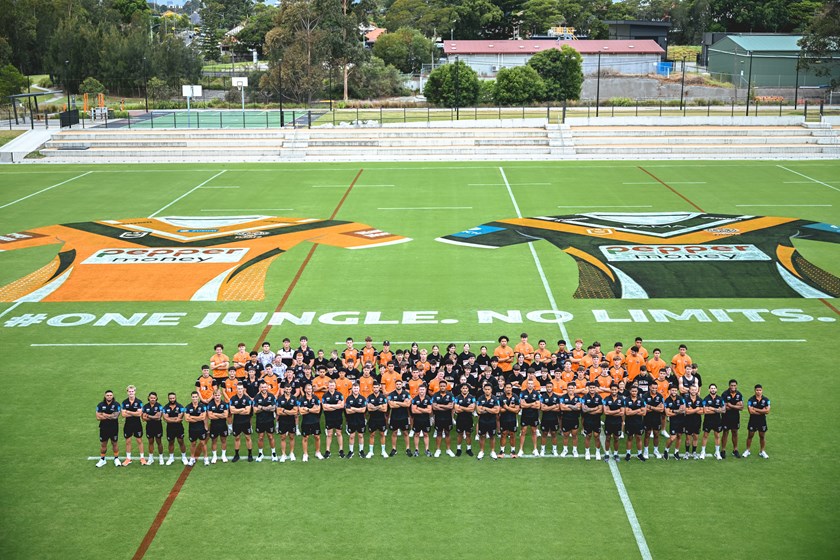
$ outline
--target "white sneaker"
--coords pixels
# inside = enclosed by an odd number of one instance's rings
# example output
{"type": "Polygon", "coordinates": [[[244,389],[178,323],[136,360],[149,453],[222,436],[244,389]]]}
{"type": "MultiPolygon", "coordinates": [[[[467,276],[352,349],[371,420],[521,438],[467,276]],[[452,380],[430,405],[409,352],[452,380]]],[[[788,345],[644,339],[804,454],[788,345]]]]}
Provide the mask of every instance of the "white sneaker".
{"type": "Polygon", "coordinates": [[[388,459],[386,458],[390,458],[389,457],[388,453],[384,450],[382,450],[381,453],[382,457],[388,459]]]}
{"type": "Polygon", "coordinates": [[[369,451],[366,456],[367,459],[371,459],[374,456],[373,451],[369,451]]]}
{"type": "Polygon", "coordinates": [[[447,449],[446,454],[451,457],[455,457],[456,456],[454,452],[450,449],[447,449]]]}
{"type": "Polygon", "coordinates": [[[402,435],[401,432],[401,431],[399,428],[397,431],[397,435],[398,437],[402,435]]]}
{"type": "Polygon", "coordinates": [[[560,456],[558,455],[558,451],[556,448],[552,450],[552,456],[556,457],[560,456]]]}
{"type": "Polygon", "coordinates": [[[769,459],[769,458],[768,454],[764,451],[761,451],[759,454],[759,456],[765,459],[769,459]]]}
{"type": "Polygon", "coordinates": [[[228,459],[226,455],[222,455],[221,460],[223,463],[227,463],[228,461],[228,459]]]}
{"type": "Polygon", "coordinates": [[[303,462],[308,462],[308,454],[303,454],[302,461],[303,462]]]}
{"type": "Polygon", "coordinates": [[[477,432],[475,436],[475,441],[479,441],[479,435],[477,432]]]}
{"type": "Polygon", "coordinates": [[[645,459],[649,459],[649,452],[647,448],[645,448],[643,452],[643,456],[645,459]]]}
{"type": "Polygon", "coordinates": [[[209,459],[205,457],[204,461],[204,465],[209,467],[210,463],[209,459]]]}
{"type": "Polygon", "coordinates": [[[479,460],[483,459],[484,455],[484,452],[482,451],[480,451],[477,456],[478,461],[479,460]]]}
{"type": "Polygon", "coordinates": [[[706,456],[706,453],[704,448],[703,450],[701,450],[699,458],[702,460],[705,460],[706,456]]]}
{"type": "Polygon", "coordinates": [[[415,433],[413,429],[409,431],[409,437],[413,437],[415,433]]]}
{"type": "Polygon", "coordinates": [[[490,453],[490,457],[494,460],[496,460],[498,458],[496,453],[494,452],[496,451],[491,451],[490,453]]]}
{"type": "Polygon", "coordinates": [[[116,467],[121,467],[122,465],[118,458],[114,458],[113,462],[116,467]]]}
{"type": "Polygon", "coordinates": [[[323,456],[320,452],[316,452],[316,454],[315,455],[318,460],[323,460],[324,457],[323,456]]]}
{"type": "Polygon", "coordinates": [[[105,458],[100,458],[98,462],[97,462],[95,466],[98,468],[100,468],[106,465],[107,463],[107,462],[105,458]]]}
{"type": "Polygon", "coordinates": [[[195,458],[189,458],[189,466],[194,466],[196,461],[195,462],[195,458]]]}
{"type": "Polygon", "coordinates": [[[751,454],[749,450],[745,450],[742,454],[742,458],[747,458],[751,454]]]}
{"type": "Polygon", "coordinates": [[[536,448],[534,451],[534,455],[536,456],[545,457],[545,450],[543,449],[540,450],[538,454],[536,448]]]}
{"type": "Polygon", "coordinates": [[[217,457],[213,457],[211,460],[212,465],[217,463],[217,457]]]}
{"type": "Polygon", "coordinates": [[[600,461],[601,459],[600,449],[596,449],[595,456],[595,460],[600,461]]]}
{"type": "Polygon", "coordinates": [[[145,462],[141,462],[144,466],[148,466],[152,464],[154,462],[150,459],[145,462]]]}
{"type": "Polygon", "coordinates": [[[169,466],[173,464],[174,462],[174,456],[170,456],[167,460],[165,464],[165,465],[169,466]]]}
{"type": "Polygon", "coordinates": [[[536,432],[537,437],[541,437],[541,433],[540,429],[537,429],[536,432]]]}
{"type": "Polygon", "coordinates": [[[284,454],[280,456],[279,461],[280,463],[284,463],[287,459],[287,456],[284,454]]]}
{"type": "Polygon", "coordinates": [[[524,450],[521,448],[520,448],[517,454],[518,457],[523,457],[524,455],[524,450]]]}
{"type": "Polygon", "coordinates": [[[654,449],[654,455],[656,459],[660,459],[663,457],[658,449],[654,449]]]}
{"type": "Polygon", "coordinates": [[[568,451],[569,450],[565,449],[560,453],[560,457],[566,457],[568,455],[568,451]]]}
{"type": "Polygon", "coordinates": [[[297,436],[301,436],[300,428],[298,427],[296,427],[296,434],[297,436]]]}
{"type": "Polygon", "coordinates": [[[274,462],[278,462],[279,460],[279,458],[276,454],[271,456],[271,461],[274,462]]]}
{"type": "Polygon", "coordinates": [[[591,458],[590,454],[590,450],[587,448],[585,452],[585,460],[590,460],[591,458]]]}
{"type": "Polygon", "coordinates": [[[573,458],[578,458],[579,456],[578,450],[575,446],[572,450],[573,454],[573,458]]]}
{"type": "Polygon", "coordinates": [[[441,450],[439,449],[438,448],[434,454],[435,459],[436,458],[439,458],[441,454],[441,450]]]}
{"type": "Polygon", "coordinates": [[[290,453],[289,458],[289,459],[291,462],[295,462],[296,461],[296,457],[294,453],[290,453]]]}
{"type": "Polygon", "coordinates": [[[162,466],[164,465],[164,459],[162,455],[159,458],[159,465],[162,466]]]}
{"type": "Polygon", "coordinates": [[[716,460],[722,460],[722,457],[719,452],[715,452],[714,456],[716,460]]]}
{"type": "Polygon", "coordinates": [[[182,457],[182,462],[185,466],[189,466],[190,465],[190,461],[188,458],[184,457],[183,459],[182,457]]]}
{"type": "Polygon", "coordinates": [[[665,430],[661,430],[660,434],[664,437],[668,438],[671,435],[665,430]]]}
{"type": "Polygon", "coordinates": [[[263,455],[261,452],[255,459],[256,462],[261,462],[263,459],[263,455]]]}

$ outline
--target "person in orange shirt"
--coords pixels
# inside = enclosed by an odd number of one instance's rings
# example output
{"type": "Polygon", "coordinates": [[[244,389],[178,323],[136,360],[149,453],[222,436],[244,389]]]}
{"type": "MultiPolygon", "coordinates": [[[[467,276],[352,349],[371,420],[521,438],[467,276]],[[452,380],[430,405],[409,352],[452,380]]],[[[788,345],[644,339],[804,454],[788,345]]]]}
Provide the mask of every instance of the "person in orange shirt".
{"type": "Polygon", "coordinates": [[[414,367],[411,371],[412,376],[408,383],[409,390],[409,394],[412,399],[417,396],[418,392],[420,386],[424,384],[424,380],[420,376],[421,372],[419,368],[414,367]]]}
{"type": "MultiPolygon", "coordinates": [[[[419,358],[412,365],[412,367],[419,369],[422,377],[430,370],[431,364],[428,360],[428,351],[424,348],[419,350],[419,358]]],[[[412,395],[412,399],[415,395],[412,395]]]]}
{"type": "Polygon", "coordinates": [[[659,348],[655,348],[653,352],[653,357],[647,361],[646,366],[647,370],[654,378],[658,377],[659,371],[663,369],[667,365],[665,361],[661,359],[661,351],[659,348]]]}
{"type": "Polygon", "coordinates": [[[636,336],[634,345],[639,348],[639,355],[642,356],[643,360],[647,361],[649,356],[648,351],[644,348],[643,343],[643,338],[636,336]]]}
{"type": "Polygon", "coordinates": [[[534,348],[528,341],[528,334],[523,332],[520,336],[520,341],[514,348],[514,352],[517,356],[522,355],[526,364],[531,365],[533,361],[534,353],[534,348]]]}
{"type": "Polygon", "coordinates": [[[391,360],[387,365],[381,375],[381,381],[384,393],[388,396],[396,390],[396,379],[402,379],[398,372],[395,371],[395,364],[391,360]]]}
{"type": "Polygon", "coordinates": [[[279,380],[273,370],[273,366],[270,364],[265,367],[263,378],[259,381],[266,383],[268,391],[276,399],[279,395],[279,380]]]}
{"type": "Polygon", "coordinates": [[[575,386],[575,393],[577,396],[582,397],[588,393],[588,386],[587,388],[588,380],[586,379],[585,370],[578,370],[577,375],[573,383],[569,383],[575,386]]]}
{"type": "Polygon", "coordinates": [[[372,362],[364,364],[362,376],[358,380],[359,388],[359,392],[366,400],[373,392],[373,384],[375,379],[371,374],[373,367],[372,362]]]}
{"type": "Polygon", "coordinates": [[[593,360],[597,360],[599,362],[604,362],[604,355],[601,350],[601,345],[599,341],[594,341],[592,345],[593,349],[593,360]]]}
{"type": "Polygon", "coordinates": [[[352,387],[352,381],[346,377],[346,372],[344,368],[340,368],[338,371],[339,377],[335,381],[336,390],[345,398],[350,394],[352,387]]]}
{"type": "Polygon", "coordinates": [[[534,351],[535,357],[539,354],[540,360],[544,365],[550,362],[552,357],[552,353],[546,348],[546,340],[542,339],[538,341],[538,348],[534,351]]]}
{"type": "Polygon", "coordinates": [[[582,347],[583,343],[582,339],[579,338],[575,340],[575,346],[571,353],[570,361],[572,361],[573,369],[577,370],[586,354],[582,347]]]}
{"type": "Polygon", "coordinates": [[[630,347],[630,349],[625,361],[628,376],[628,380],[631,382],[639,375],[641,366],[645,363],[643,357],[639,354],[639,350],[636,346],[630,347]]]}
{"type": "Polygon", "coordinates": [[[563,380],[562,373],[559,371],[555,371],[554,376],[552,380],[552,390],[554,394],[561,396],[565,394],[567,390],[566,387],[568,384],[568,382],[563,380]]]}
{"type": "Polygon", "coordinates": [[[232,398],[237,394],[237,385],[239,381],[236,377],[236,369],[232,367],[228,369],[228,378],[224,382],[222,389],[222,395],[224,398],[224,402],[229,403],[232,398]]]}
{"type": "Polygon", "coordinates": [[[212,398],[215,387],[218,386],[218,381],[214,378],[210,376],[210,367],[207,365],[203,365],[201,369],[202,371],[201,375],[196,382],[195,385],[197,389],[201,403],[205,405],[209,404],[212,398]]]}
{"type": "MultiPolygon", "coordinates": [[[[382,351],[378,355],[378,362],[380,367],[384,367],[394,360],[394,355],[390,348],[390,341],[384,339],[383,343],[383,347],[382,351]]],[[[388,394],[392,391],[386,391],[386,394],[388,394]]]]}
{"type": "Polygon", "coordinates": [[[563,369],[561,373],[561,377],[564,382],[567,383],[573,382],[576,376],[575,372],[572,369],[572,365],[570,361],[568,361],[563,365],[563,369]]]}
{"type": "Polygon", "coordinates": [[[587,352],[580,361],[579,365],[583,366],[587,370],[591,368],[595,363],[600,364],[600,360],[595,353],[595,346],[591,345],[587,347],[587,352]]]}
{"type": "Polygon", "coordinates": [[[608,371],[609,375],[611,376],[615,383],[617,383],[624,379],[627,375],[627,371],[625,369],[622,365],[622,357],[615,354],[612,358],[612,365],[608,371]]]}
{"type": "Polygon", "coordinates": [[[437,394],[442,388],[445,390],[451,390],[451,385],[446,381],[445,376],[445,370],[440,370],[437,375],[429,384],[429,394],[437,394]]]}
{"type": "Polygon", "coordinates": [[[343,367],[349,369],[358,369],[358,357],[359,353],[357,349],[354,348],[354,340],[349,337],[346,340],[346,349],[341,354],[341,359],[343,367]]]}
{"type": "Polygon", "coordinates": [[[372,339],[369,335],[365,339],[365,345],[361,351],[361,356],[360,360],[363,365],[369,362],[373,364],[377,361],[378,352],[375,347],[372,346],[372,339]]]}
{"type": "Polygon", "coordinates": [[[623,344],[620,342],[616,342],[614,345],[614,349],[608,353],[607,352],[606,359],[610,365],[614,365],[614,359],[617,355],[620,359],[619,365],[622,365],[624,363],[625,357],[622,351],[623,349],[623,344]]]}
{"type": "Polygon", "coordinates": [[[687,355],[687,348],[685,344],[681,344],[679,347],[679,352],[672,358],[671,363],[674,372],[679,378],[686,374],[686,367],[692,363],[691,357],[687,355]]]}
{"type": "Polygon", "coordinates": [[[241,342],[238,345],[238,352],[233,357],[233,363],[232,365],[235,369],[235,375],[240,381],[246,377],[245,366],[250,360],[250,354],[246,350],[246,344],[241,342]]]}
{"type": "Polygon", "coordinates": [[[594,380],[598,385],[598,393],[603,400],[610,395],[611,391],[610,387],[613,385],[617,386],[613,379],[610,375],[607,370],[602,368],[599,376],[594,380]]]}
{"type": "Polygon", "coordinates": [[[327,391],[327,387],[330,379],[326,374],[326,366],[322,365],[317,368],[318,375],[312,381],[313,392],[320,402],[323,398],[323,394],[327,391]]]}
{"type": "Polygon", "coordinates": [[[227,372],[230,365],[230,360],[228,356],[223,353],[224,347],[221,343],[217,343],[214,348],[215,353],[210,357],[210,364],[213,377],[223,383],[227,376],[227,372]]]}
{"type": "Polygon", "coordinates": [[[515,352],[508,344],[509,338],[503,335],[498,338],[499,345],[494,349],[494,356],[498,358],[498,367],[505,373],[510,372],[514,362],[514,356],[515,352]]]}

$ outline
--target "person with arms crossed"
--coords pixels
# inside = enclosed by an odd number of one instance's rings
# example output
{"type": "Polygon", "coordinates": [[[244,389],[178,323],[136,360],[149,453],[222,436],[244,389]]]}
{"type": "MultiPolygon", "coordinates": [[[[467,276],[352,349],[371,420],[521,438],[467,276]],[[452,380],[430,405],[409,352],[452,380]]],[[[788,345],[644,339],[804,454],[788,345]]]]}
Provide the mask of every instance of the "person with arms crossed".
{"type": "Polygon", "coordinates": [[[114,398],[113,391],[107,390],[104,394],[103,400],[96,406],[96,418],[99,422],[100,458],[96,465],[97,469],[103,467],[107,462],[105,458],[108,442],[110,439],[112,447],[114,465],[118,467],[122,466],[119,459],[118,444],[118,434],[120,411],[120,406],[114,398]]]}
{"type": "MultiPolygon", "coordinates": [[[[504,391],[503,396],[499,400],[500,412],[498,417],[498,421],[500,433],[500,454],[503,459],[505,456],[505,447],[506,441],[509,442],[509,451],[512,459],[517,457],[516,446],[517,418],[521,409],[520,406],[520,397],[514,393],[512,384],[506,383],[504,386],[504,391]]],[[[470,417],[470,428],[472,425],[472,420],[470,417]]]]}
{"type": "Polygon", "coordinates": [[[605,453],[604,460],[609,462],[610,454],[611,446],[613,450],[613,458],[616,462],[619,461],[619,436],[621,432],[625,406],[624,399],[619,393],[617,383],[612,383],[609,387],[610,394],[603,398],[603,411],[605,415],[604,425],[605,439],[605,453]]]}
{"type": "Polygon", "coordinates": [[[246,445],[248,453],[248,462],[254,461],[252,452],[251,425],[251,417],[253,413],[253,402],[249,395],[245,392],[245,385],[241,383],[237,385],[237,395],[232,398],[229,404],[229,410],[233,418],[232,426],[233,426],[232,432],[234,436],[234,447],[235,451],[232,462],[238,462],[240,458],[241,435],[245,434],[246,445]]]}
{"type": "Polygon", "coordinates": [[[354,444],[358,434],[358,452],[361,459],[365,458],[364,448],[365,416],[367,409],[367,402],[365,397],[361,395],[360,388],[360,384],[358,381],[353,383],[350,395],[344,400],[344,410],[347,421],[347,431],[349,435],[349,451],[347,455],[347,459],[352,459],[354,452],[354,444]]]}
{"type": "Polygon", "coordinates": [[[489,384],[483,384],[483,394],[476,400],[476,410],[479,419],[478,424],[478,434],[480,437],[480,449],[476,459],[482,460],[484,456],[485,444],[489,441],[490,456],[493,460],[497,459],[494,442],[497,423],[497,418],[501,408],[497,399],[493,394],[493,386],[489,384]]]}
{"type": "Polygon", "coordinates": [[[599,394],[596,392],[598,384],[594,382],[587,382],[587,393],[582,399],[583,426],[585,439],[585,460],[591,460],[590,447],[590,442],[594,440],[595,450],[595,460],[601,460],[600,448],[601,416],[603,409],[603,401],[599,394]]]}
{"type": "Polygon", "coordinates": [[[213,378],[217,381],[217,385],[221,386],[228,375],[228,369],[231,365],[229,357],[223,353],[224,347],[221,343],[217,343],[214,347],[214,353],[209,360],[213,378]]]}
{"type": "Polygon", "coordinates": [[[207,467],[210,463],[207,451],[206,441],[208,433],[205,424],[207,420],[206,407],[200,400],[199,395],[197,391],[193,391],[191,395],[191,403],[185,408],[184,415],[188,423],[188,435],[190,443],[190,457],[189,466],[194,466],[199,455],[204,454],[204,462],[207,467]]]}
{"type": "Polygon", "coordinates": [[[549,381],[545,384],[546,394],[542,397],[541,408],[542,413],[541,428],[542,437],[541,442],[540,456],[545,456],[546,441],[550,438],[552,442],[552,456],[558,456],[557,443],[557,432],[559,429],[560,397],[554,391],[553,383],[549,381]]]}
{"type": "Polygon", "coordinates": [[[291,461],[295,461],[294,449],[295,445],[296,423],[298,412],[297,400],[292,394],[292,388],[290,384],[283,388],[283,392],[277,400],[276,404],[277,424],[277,432],[279,437],[281,453],[279,460],[280,463],[286,462],[287,458],[291,461]],[[287,456],[287,449],[289,453],[287,456]]]}
{"type": "Polygon", "coordinates": [[[674,457],[678,462],[681,458],[679,452],[682,435],[685,433],[685,425],[686,409],[683,397],[679,396],[677,387],[673,386],[669,389],[670,395],[663,401],[665,415],[670,422],[669,438],[664,451],[664,459],[669,460],[669,451],[674,444],[674,457]]]}
{"type": "Polygon", "coordinates": [[[674,372],[679,378],[686,374],[686,369],[692,362],[691,357],[687,355],[687,348],[685,344],[679,344],[678,354],[674,355],[671,361],[671,366],[674,372]]]}
{"type": "Polygon", "coordinates": [[[661,351],[659,348],[655,348],[653,352],[653,356],[647,361],[645,365],[647,370],[651,375],[654,379],[658,378],[659,372],[667,366],[664,360],[661,359],[661,351]]]}
{"type": "Polygon", "coordinates": [[[759,434],[760,449],[759,456],[767,460],[769,457],[765,450],[765,435],[767,431],[767,425],[766,416],[769,415],[771,406],[770,401],[767,397],[763,395],[763,389],[762,385],[758,384],[754,387],[755,392],[754,396],[750,397],[747,402],[748,410],[750,415],[748,423],[748,434],[746,443],[746,447],[743,457],[745,458],[750,455],[750,449],[753,438],[756,432],[759,434]]]}
{"type": "Polygon", "coordinates": [[[238,350],[236,354],[234,354],[232,363],[229,367],[233,368],[235,373],[235,377],[237,380],[241,380],[245,378],[245,366],[250,360],[250,355],[246,348],[245,343],[241,342],[237,346],[238,350]]]}
{"type": "Polygon", "coordinates": [[[729,390],[724,392],[722,396],[726,409],[723,416],[723,428],[721,444],[721,457],[726,459],[726,444],[728,436],[731,435],[733,450],[732,454],[736,458],[740,458],[738,447],[738,433],[740,426],[740,414],[744,407],[743,397],[738,388],[737,380],[730,378],[729,385],[729,390]]]}
{"type": "Polygon", "coordinates": [[[448,389],[448,383],[444,380],[439,380],[438,389],[431,397],[434,419],[435,431],[436,449],[434,457],[439,457],[443,451],[442,443],[445,443],[445,453],[451,457],[456,456],[451,449],[451,433],[453,422],[453,417],[454,399],[453,395],[448,389]]]}
{"type": "Polygon", "coordinates": [[[189,461],[186,455],[186,447],[184,441],[184,430],[183,425],[184,407],[177,400],[176,393],[170,392],[168,395],[168,402],[163,408],[163,419],[166,423],[166,435],[168,443],[169,458],[167,459],[166,464],[168,466],[174,464],[174,448],[175,442],[177,439],[181,453],[181,457],[182,463],[186,466],[189,461]]]}
{"type": "MultiPolygon", "coordinates": [[[[683,397],[685,403],[686,409],[685,431],[686,435],[686,457],[689,457],[689,446],[691,449],[691,457],[696,460],[700,458],[697,452],[698,437],[702,423],[702,415],[704,411],[704,407],[702,399],[698,396],[698,385],[692,385],[687,396],[683,397]]],[[[688,375],[683,377],[684,380],[688,375]]]]}
{"type": "Polygon", "coordinates": [[[158,401],[156,392],[150,392],[148,396],[148,401],[142,408],[142,419],[146,424],[146,434],[149,451],[147,465],[153,464],[153,455],[155,442],[157,443],[159,454],[159,464],[164,465],[163,449],[162,444],[163,429],[162,416],[162,408],[158,401]]]}
{"type": "Polygon", "coordinates": [[[664,413],[664,398],[659,392],[658,384],[654,383],[650,385],[648,394],[643,398],[646,409],[644,420],[644,455],[645,459],[649,458],[650,445],[652,444],[653,453],[655,458],[662,458],[659,449],[659,441],[662,422],[661,418],[664,413]]]}
{"type": "Polygon", "coordinates": [[[266,434],[271,450],[271,459],[273,463],[279,461],[276,453],[274,437],[275,428],[276,406],[276,399],[274,395],[270,393],[268,384],[263,381],[260,385],[260,391],[253,401],[253,410],[256,415],[256,431],[258,435],[258,455],[255,462],[261,462],[264,456],[263,451],[263,444],[266,434]]]}
{"type": "MultiPolygon", "coordinates": [[[[473,457],[471,446],[471,437],[473,429],[473,415],[475,412],[475,398],[471,393],[471,386],[465,382],[459,386],[459,394],[454,400],[454,407],[457,437],[457,447],[455,455],[460,457],[462,452],[461,446],[466,441],[466,454],[473,457]]],[[[511,443],[512,448],[516,443],[511,443]]]]}
{"type": "MultiPolygon", "coordinates": [[[[345,454],[342,430],[343,422],[343,416],[345,405],[345,396],[340,392],[336,390],[337,382],[330,380],[327,386],[327,390],[320,402],[325,418],[326,440],[326,450],[323,457],[327,459],[331,457],[331,447],[333,436],[337,437],[339,448],[339,457],[344,458],[345,454]]],[[[349,383],[352,391],[352,382],[349,383]]],[[[349,399],[350,393],[347,396],[349,399]]]]}
{"type": "Polygon", "coordinates": [[[427,393],[427,387],[424,382],[418,388],[417,394],[411,401],[411,413],[413,422],[414,442],[415,449],[413,455],[415,457],[419,457],[419,441],[422,436],[425,446],[425,455],[431,458],[431,453],[429,447],[429,433],[431,426],[432,403],[427,393]]]}
{"type": "Polygon", "coordinates": [[[317,459],[321,460],[324,458],[320,451],[320,423],[321,403],[313,393],[311,384],[304,385],[304,392],[302,397],[298,403],[299,412],[301,416],[301,429],[303,454],[302,461],[308,463],[308,445],[309,437],[313,436],[316,451],[315,455],[317,459]]]}
{"type": "Polygon", "coordinates": [[[132,459],[131,460],[132,437],[137,442],[140,452],[140,461],[141,465],[145,465],[146,461],[144,456],[143,431],[141,420],[143,403],[136,396],[136,386],[130,385],[126,388],[127,398],[123,401],[120,408],[122,417],[125,419],[123,430],[124,439],[126,440],[126,458],[123,462],[123,466],[131,465],[132,459]]]}
{"type": "MultiPolygon", "coordinates": [[[[229,404],[231,399],[235,396],[237,391],[236,387],[240,383],[240,379],[236,377],[237,370],[231,366],[228,371],[228,377],[224,382],[223,386],[221,389],[224,402],[229,404]]],[[[228,432],[232,432],[232,418],[229,414],[228,419],[228,432]]],[[[243,380],[244,378],[245,370],[243,369],[243,380]]]]}
{"type": "Polygon", "coordinates": [[[518,454],[519,457],[524,456],[524,443],[526,438],[526,434],[530,431],[533,448],[532,454],[535,456],[539,455],[537,444],[537,426],[539,422],[539,412],[541,405],[541,398],[539,393],[535,388],[535,383],[533,378],[529,378],[525,384],[525,390],[520,393],[521,423],[520,444],[518,454]]]}
{"type": "Polygon", "coordinates": [[[703,400],[704,413],[703,432],[700,459],[705,459],[706,447],[710,432],[714,432],[715,453],[714,454],[715,459],[721,460],[721,432],[723,428],[723,414],[725,411],[725,404],[723,400],[717,393],[717,385],[713,383],[709,385],[709,393],[703,400]]]}
{"type": "Polygon", "coordinates": [[[632,443],[635,440],[637,456],[641,461],[646,461],[642,440],[642,436],[645,432],[645,425],[644,425],[647,406],[638,387],[634,385],[629,390],[630,396],[625,399],[625,417],[624,430],[627,437],[626,444],[626,451],[625,460],[629,461],[631,457],[632,443]]]}
{"type": "Polygon", "coordinates": [[[213,400],[207,407],[207,414],[210,420],[210,432],[212,455],[211,464],[216,464],[217,460],[217,440],[221,439],[221,458],[223,463],[227,463],[226,449],[227,445],[228,429],[229,404],[222,399],[221,392],[217,390],[214,394],[213,400]]]}
{"type": "Polygon", "coordinates": [[[386,451],[385,434],[387,427],[387,421],[388,403],[387,396],[382,391],[382,386],[379,380],[374,380],[373,385],[373,392],[367,400],[367,404],[368,420],[367,429],[369,433],[369,447],[367,458],[371,459],[373,455],[375,432],[379,432],[380,436],[381,452],[383,458],[388,458],[388,454],[386,451]]]}
{"type": "Polygon", "coordinates": [[[395,381],[395,390],[387,396],[390,413],[389,424],[391,435],[392,448],[389,455],[391,458],[397,454],[396,445],[398,434],[403,434],[407,456],[412,456],[410,448],[409,429],[409,409],[411,405],[411,398],[409,392],[404,389],[402,378],[395,381]]]}
{"type": "Polygon", "coordinates": [[[561,423],[561,427],[563,434],[563,450],[560,456],[565,458],[568,454],[568,450],[569,438],[573,439],[572,451],[573,457],[578,458],[579,432],[578,433],[581,414],[581,398],[577,396],[575,383],[568,383],[566,387],[567,393],[560,398],[560,410],[562,414],[561,423]]]}

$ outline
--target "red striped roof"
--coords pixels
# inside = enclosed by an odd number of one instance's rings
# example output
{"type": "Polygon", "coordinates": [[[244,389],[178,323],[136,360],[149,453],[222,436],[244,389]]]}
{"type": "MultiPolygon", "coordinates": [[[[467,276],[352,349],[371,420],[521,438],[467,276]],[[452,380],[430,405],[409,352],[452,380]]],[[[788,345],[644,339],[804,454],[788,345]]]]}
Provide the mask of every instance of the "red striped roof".
{"type": "Polygon", "coordinates": [[[661,55],[666,52],[653,40],[559,40],[555,41],[543,40],[444,40],[444,53],[448,55],[467,54],[534,54],[552,48],[559,48],[563,45],[568,45],[582,54],[596,54],[600,52],[604,54],[654,54],[661,55]]]}

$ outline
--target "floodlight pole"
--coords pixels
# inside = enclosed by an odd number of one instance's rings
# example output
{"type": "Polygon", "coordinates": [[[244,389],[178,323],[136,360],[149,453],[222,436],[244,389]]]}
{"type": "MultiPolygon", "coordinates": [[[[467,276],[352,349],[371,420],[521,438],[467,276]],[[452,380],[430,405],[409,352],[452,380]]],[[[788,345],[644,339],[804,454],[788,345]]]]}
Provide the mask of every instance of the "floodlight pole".
{"type": "Polygon", "coordinates": [[[68,79],[69,75],[69,60],[65,60],[65,73],[64,80],[67,99],[67,110],[70,111],[70,102],[69,83],[68,79]]]}
{"type": "Polygon", "coordinates": [[[601,53],[599,50],[597,61],[597,69],[596,92],[596,117],[600,116],[599,115],[600,87],[600,80],[601,58],[601,53]]]}
{"type": "Polygon", "coordinates": [[[685,72],[685,67],[686,59],[687,58],[683,57],[682,62],[682,73],[681,86],[680,105],[680,109],[683,109],[684,98],[685,72]]]}
{"type": "Polygon", "coordinates": [[[459,58],[456,54],[455,58],[454,75],[454,88],[455,102],[456,120],[459,120],[460,97],[459,70],[459,58]]]}
{"type": "Polygon", "coordinates": [[[801,58],[801,55],[797,57],[796,70],[795,88],[794,95],[794,110],[797,110],[798,106],[798,100],[799,78],[799,74],[801,58]]]}
{"type": "Polygon", "coordinates": [[[144,90],[145,112],[147,113],[149,112],[148,103],[147,74],[147,60],[145,56],[143,58],[143,63],[144,85],[144,90]]]}
{"type": "Polygon", "coordinates": [[[753,51],[749,51],[749,62],[748,83],[746,99],[746,116],[749,116],[750,110],[750,100],[752,71],[753,51]]]}
{"type": "Polygon", "coordinates": [[[279,69],[278,74],[279,88],[278,86],[279,92],[280,114],[280,125],[283,129],[285,125],[283,110],[283,101],[282,78],[282,58],[278,59],[279,69]]]}

